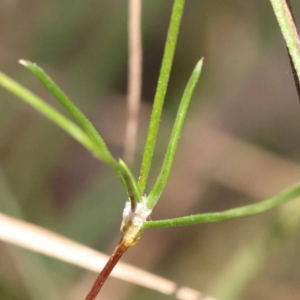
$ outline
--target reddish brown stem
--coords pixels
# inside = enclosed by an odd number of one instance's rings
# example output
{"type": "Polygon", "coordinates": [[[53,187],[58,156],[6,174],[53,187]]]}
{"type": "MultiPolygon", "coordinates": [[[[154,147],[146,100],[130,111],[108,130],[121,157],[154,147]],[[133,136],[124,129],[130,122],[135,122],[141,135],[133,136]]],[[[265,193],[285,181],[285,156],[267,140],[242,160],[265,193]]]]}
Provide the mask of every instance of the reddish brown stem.
{"type": "Polygon", "coordinates": [[[128,248],[128,246],[125,246],[122,240],[121,240],[117,247],[115,249],[112,255],[97,278],[92,288],[89,293],[85,299],[86,300],[95,300],[103,285],[113,269],[119,260],[128,248]]]}

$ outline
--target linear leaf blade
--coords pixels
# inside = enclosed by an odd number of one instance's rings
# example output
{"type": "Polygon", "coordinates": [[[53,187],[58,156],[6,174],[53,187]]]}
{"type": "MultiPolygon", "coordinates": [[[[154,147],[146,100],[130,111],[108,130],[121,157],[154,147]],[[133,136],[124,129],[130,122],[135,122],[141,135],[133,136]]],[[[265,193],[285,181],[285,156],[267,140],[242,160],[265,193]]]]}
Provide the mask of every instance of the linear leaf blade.
{"type": "Polygon", "coordinates": [[[171,17],[170,25],[168,31],[167,37],[162,64],[158,80],[157,88],[155,94],[153,107],[149,126],[147,138],[142,161],[141,169],[138,184],[141,193],[144,193],[152,161],[153,154],[157,136],[160,120],[162,110],[166,93],[170,75],[178,35],[185,2],[185,0],[175,0],[173,6],[171,17]]]}
{"type": "Polygon", "coordinates": [[[27,89],[4,74],[0,72],[0,85],[4,88],[9,91],[28,104],[52,121],[68,133],[76,140],[80,143],[97,157],[104,162],[108,164],[111,162],[107,160],[106,152],[105,154],[84,131],[78,126],[59,112],[46,103],[40,98],[27,89]]]}
{"type": "Polygon", "coordinates": [[[59,101],[65,108],[77,121],[90,137],[98,146],[105,157],[106,162],[113,166],[113,165],[117,165],[113,157],[109,151],[105,143],[100,135],[93,125],[88,119],[71,101],[68,97],[54,81],[47,75],[43,69],[36,64],[31,62],[27,60],[20,60],[19,62],[31,71],[43,84],[47,88],[57,101],[59,101]]]}
{"type": "Polygon", "coordinates": [[[203,62],[202,58],[195,67],[186,87],[182,97],[173,129],[169,143],[160,174],[154,186],[149,195],[147,204],[148,208],[152,209],[158,200],[166,184],[169,177],[175,154],[182,129],[191,98],[201,73],[203,62]]]}
{"type": "Polygon", "coordinates": [[[204,223],[216,222],[255,215],[259,214],[274,208],[288,201],[300,196],[300,183],[295,185],[270,198],[259,203],[257,203],[220,212],[199,214],[170,219],[154,221],[150,221],[145,223],[143,229],[155,227],[166,227],[183,226],[204,223]]]}

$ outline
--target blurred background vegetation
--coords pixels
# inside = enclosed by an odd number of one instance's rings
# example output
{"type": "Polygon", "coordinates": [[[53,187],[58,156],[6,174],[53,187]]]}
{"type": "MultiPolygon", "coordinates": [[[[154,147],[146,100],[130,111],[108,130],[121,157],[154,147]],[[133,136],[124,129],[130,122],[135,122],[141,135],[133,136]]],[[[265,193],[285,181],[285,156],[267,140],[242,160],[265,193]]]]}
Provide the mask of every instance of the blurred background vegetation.
{"type": "MultiPolygon", "coordinates": [[[[259,201],[300,180],[299,149],[300,108],[283,40],[269,2],[257,0],[197,1],[189,0],[186,5],[150,180],[150,188],[158,174],[182,92],[196,61],[204,55],[205,61],[201,79],[189,111],[169,183],[151,219],[166,218],[201,212],[218,211],[259,201]]],[[[115,156],[122,157],[126,117],[127,60],[127,1],[81,0],[26,1],[2,0],[0,4],[1,13],[0,46],[0,62],[1,70],[26,86],[56,107],[60,107],[33,75],[17,63],[18,59],[28,59],[37,63],[45,69],[70,97],[91,119],[102,135],[115,156]]],[[[0,89],[0,211],[50,229],[106,253],[111,253],[119,238],[119,228],[126,195],[113,172],[98,161],[60,129],[5,91],[0,89]]],[[[223,300],[246,299],[266,300],[300,299],[300,268],[299,251],[300,205],[297,200],[280,209],[259,216],[220,223],[168,229],[151,229],[145,232],[140,242],[124,256],[124,260],[135,265],[223,300]]],[[[96,275],[53,259],[44,257],[0,242],[0,298],[29,300],[83,299],[96,275]]],[[[138,172],[166,36],[172,1],[151,0],[143,2],[143,95],[139,129],[138,150],[133,168],[138,172]]],[[[163,295],[110,278],[103,290],[101,299],[174,299],[163,295]]],[[[300,1],[293,1],[294,10],[299,21],[300,1]]]]}

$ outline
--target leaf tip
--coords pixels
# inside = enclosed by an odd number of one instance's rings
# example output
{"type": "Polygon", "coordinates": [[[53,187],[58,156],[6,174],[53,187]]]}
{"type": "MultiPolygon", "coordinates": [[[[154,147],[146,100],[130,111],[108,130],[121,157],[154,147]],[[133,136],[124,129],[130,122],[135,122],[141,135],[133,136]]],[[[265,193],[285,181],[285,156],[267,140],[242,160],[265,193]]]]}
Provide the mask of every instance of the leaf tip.
{"type": "Polygon", "coordinates": [[[118,161],[119,165],[124,166],[126,165],[124,161],[120,158],[118,158],[118,161]]]}
{"type": "Polygon", "coordinates": [[[26,67],[28,66],[28,61],[24,60],[25,59],[20,59],[18,62],[22,65],[26,67]]]}
{"type": "Polygon", "coordinates": [[[197,63],[195,69],[196,72],[200,72],[202,68],[204,60],[204,57],[202,57],[197,63]]]}
{"type": "Polygon", "coordinates": [[[39,67],[35,64],[37,63],[34,63],[28,60],[20,59],[18,62],[22,65],[29,69],[33,71],[33,70],[38,68],[39,67]]]}

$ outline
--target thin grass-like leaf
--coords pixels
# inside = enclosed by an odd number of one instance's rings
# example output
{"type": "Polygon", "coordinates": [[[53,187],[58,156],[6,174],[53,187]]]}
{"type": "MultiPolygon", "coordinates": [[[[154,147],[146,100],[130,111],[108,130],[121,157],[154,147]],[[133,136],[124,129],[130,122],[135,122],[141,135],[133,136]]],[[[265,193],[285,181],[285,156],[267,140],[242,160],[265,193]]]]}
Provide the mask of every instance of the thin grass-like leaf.
{"type": "Polygon", "coordinates": [[[91,138],[98,146],[106,157],[107,160],[113,161],[114,159],[100,135],[93,125],[83,113],[72,103],[68,97],[52,79],[47,75],[43,69],[36,64],[31,62],[27,60],[20,60],[19,62],[35,74],[37,77],[51,93],[57,101],[59,101],[65,108],[77,121],[91,138]]]}
{"type": "Polygon", "coordinates": [[[157,227],[166,227],[183,226],[204,223],[216,222],[238,218],[250,216],[262,213],[278,206],[283,203],[293,199],[300,196],[300,183],[295,185],[268,199],[259,203],[254,204],[232,209],[222,212],[211,213],[199,214],[176,218],[156,221],[149,221],[144,224],[144,228],[157,227]]]}
{"type": "Polygon", "coordinates": [[[19,84],[4,74],[0,72],[0,85],[12,93],[17,96],[22,100],[27,103],[38,111],[56,124],[69,134],[102,161],[111,166],[115,169],[117,169],[112,160],[108,157],[106,152],[101,148],[97,145],[94,142],[83,130],[70,120],[57,111],[37,96],[24,87],[19,84]]]}
{"type": "Polygon", "coordinates": [[[158,81],[150,122],[148,132],[146,143],[143,156],[139,180],[138,185],[141,193],[143,194],[144,192],[150,169],[157,135],[159,126],[162,109],[164,102],[165,97],[170,75],[179,29],[184,6],[185,0],[175,0],[173,7],[170,24],[167,36],[167,39],[161,68],[158,81]]]}
{"type": "Polygon", "coordinates": [[[22,100],[26,102],[55,123],[77,140],[80,143],[90,151],[99,159],[113,169],[119,178],[124,187],[127,191],[129,193],[127,186],[121,173],[120,166],[110,153],[103,140],[95,128],[79,109],[76,107],[44,71],[36,65],[30,62],[21,60],[20,62],[31,70],[43,83],[53,95],[73,116],[79,123],[85,131],[84,131],[78,126],[49,105],[43,100],[4,74],[0,72],[0,85],[19,97],[22,100]]]}
{"type": "Polygon", "coordinates": [[[147,203],[148,208],[152,209],[158,200],[168,180],[173,162],[178,143],[187,111],[193,92],[198,81],[201,73],[203,62],[202,58],[197,64],[190,78],[186,87],[180,104],[175,122],[171,136],[166,154],[164,160],[161,172],[154,186],[149,195],[147,203]]]}

